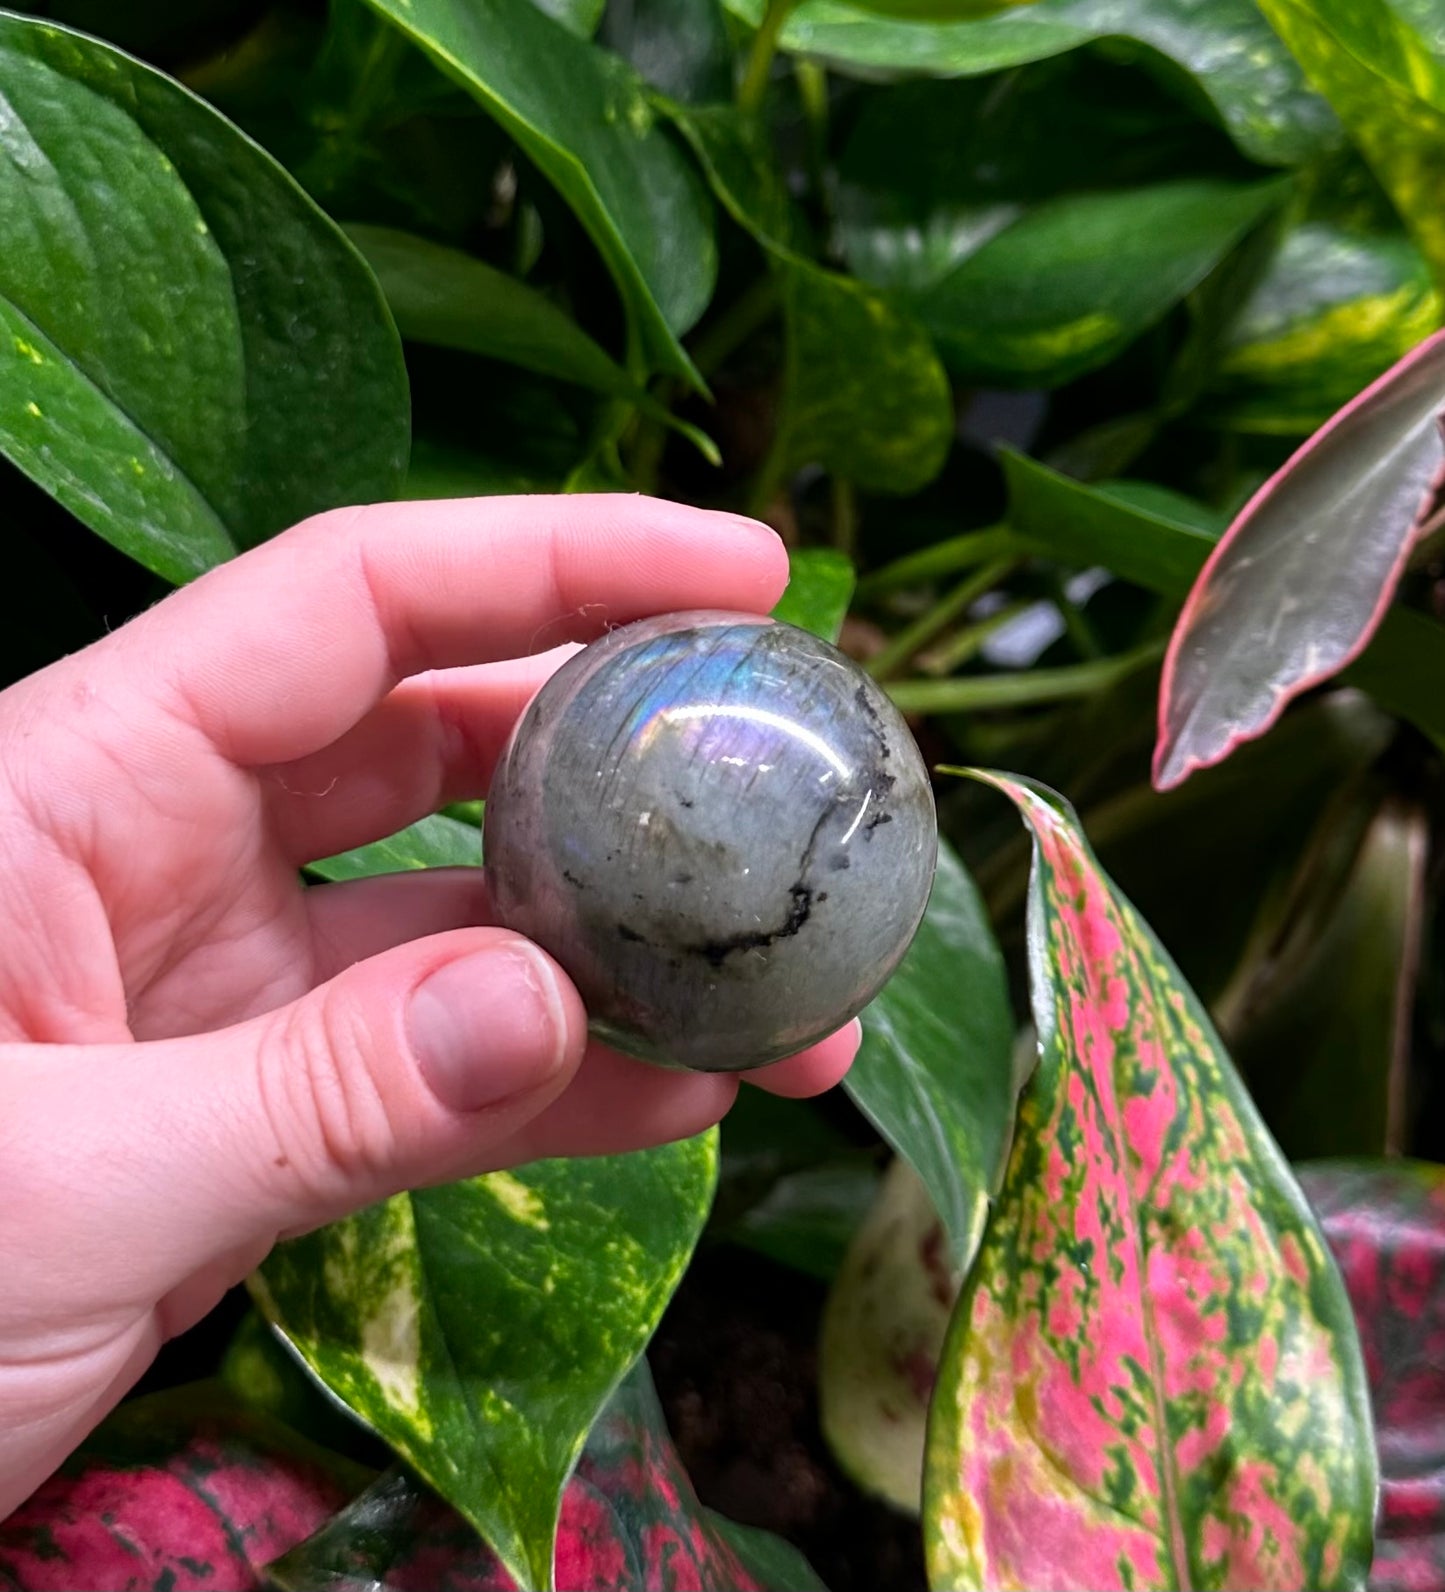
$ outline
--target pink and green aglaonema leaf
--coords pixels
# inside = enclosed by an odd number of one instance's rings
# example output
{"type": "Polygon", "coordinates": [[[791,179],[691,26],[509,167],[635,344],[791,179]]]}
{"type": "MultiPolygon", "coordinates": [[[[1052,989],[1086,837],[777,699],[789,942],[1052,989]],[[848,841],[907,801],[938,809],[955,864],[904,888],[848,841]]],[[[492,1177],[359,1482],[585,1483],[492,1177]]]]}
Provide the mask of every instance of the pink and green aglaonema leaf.
{"type": "Polygon", "coordinates": [[[1343,1160],[1306,1163],[1298,1169],[1299,1180],[1316,1211],[1340,1267],[1354,1307],[1370,1383],[1382,1475],[1382,1498],[1375,1557],[1369,1580],[1373,1592],[1438,1592],[1445,1587],[1445,1166],[1423,1162],[1343,1160]]]}
{"type": "Polygon", "coordinates": [[[925,1540],[934,1588],[1350,1588],[1365,1584],[1377,1477],[1365,1375],[1348,1299],[1314,1217],[1193,995],[1154,936],[1100,870],[1065,803],[1043,788],[1002,774],[974,773],[1014,800],[1035,840],[1028,932],[1039,1063],[1024,1093],[1007,1173],[945,1343],[930,1422],[924,1493],[925,1540]]]}
{"type": "Polygon", "coordinates": [[[1251,499],[1209,556],[1185,604],[1171,640],[1161,684],[1154,780],[1160,790],[1178,785],[1194,770],[1220,761],[1242,742],[1265,732],[1295,696],[1339,672],[1362,652],[1386,612],[1416,536],[1441,512],[1445,481],[1445,332],[1421,344],[1331,419],[1251,499]]]}
{"type": "MultiPolygon", "coordinates": [[[[700,1505],[671,1440],[645,1364],[640,1364],[621,1386],[596,1426],[563,1498],[557,1548],[556,1584],[567,1592],[823,1592],[822,1585],[799,1553],[781,1539],[725,1520],[700,1505]]],[[[428,1592],[443,1586],[451,1592],[515,1592],[516,1582],[468,1523],[407,1470],[391,1470],[345,1511],[267,1571],[272,1585],[286,1592],[428,1592]]]]}
{"type": "Polygon", "coordinates": [[[0,1529],[0,1587],[7,1592],[129,1592],[143,1587],[173,1592],[260,1592],[263,1566],[309,1536],[367,1485],[373,1473],[302,1439],[287,1427],[242,1405],[216,1384],[200,1384],[125,1403],[0,1529]]]}

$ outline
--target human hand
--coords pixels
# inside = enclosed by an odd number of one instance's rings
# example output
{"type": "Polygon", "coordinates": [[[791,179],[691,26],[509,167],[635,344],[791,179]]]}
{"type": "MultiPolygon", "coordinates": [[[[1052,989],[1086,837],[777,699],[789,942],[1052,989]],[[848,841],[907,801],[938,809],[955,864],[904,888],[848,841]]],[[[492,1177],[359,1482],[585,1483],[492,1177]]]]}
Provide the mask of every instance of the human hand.
{"type": "MultiPolygon", "coordinates": [[[[447,802],[481,795],[514,720],[558,656],[504,662],[650,614],[704,605],[765,613],[786,584],[786,556],[773,533],[750,522],[635,497],[543,497],[382,506],[325,514],[196,581],[113,635],[0,694],[0,1277],[0,1517],[26,1497],[134,1383],[164,1341],[199,1320],[276,1242],[399,1191],[545,1157],[621,1151],[696,1133],[723,1115],[738,1088],[734,1076],[662,1072],[588,1042],[581,1001],[563,973],[533,946],[489,922],[484,872],[454,868],[303,889],[299,865],[386,835],[447,802]]],[[[803,1096],[838,1081],[858,1043],[856,1025],[756,1077],[775,1092],[803,1096]]]]}

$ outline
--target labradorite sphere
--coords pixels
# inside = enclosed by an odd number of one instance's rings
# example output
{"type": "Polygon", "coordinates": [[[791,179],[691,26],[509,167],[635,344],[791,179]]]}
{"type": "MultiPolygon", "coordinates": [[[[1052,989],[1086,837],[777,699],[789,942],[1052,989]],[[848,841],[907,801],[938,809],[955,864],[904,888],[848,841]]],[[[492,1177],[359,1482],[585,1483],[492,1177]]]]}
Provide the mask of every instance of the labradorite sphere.
{"type": "Polygon", "coordinates": [[[871,1001],[903,956],[924,912],[936,863],[936,818],[927,772],[908,728],[885,694],[848,657],[805,631],[757,617],[703,610],[651,619],[620,628],[575,655],[542,687],[519,722],[495,776],[486,808],[484,850],[496,918],[548,950],[573,979],[589,1010],[593,1033],[625,1052],[662,1064],[706,1071],[742,1070],[779,1060],[830,1033],[871,1001]]]}

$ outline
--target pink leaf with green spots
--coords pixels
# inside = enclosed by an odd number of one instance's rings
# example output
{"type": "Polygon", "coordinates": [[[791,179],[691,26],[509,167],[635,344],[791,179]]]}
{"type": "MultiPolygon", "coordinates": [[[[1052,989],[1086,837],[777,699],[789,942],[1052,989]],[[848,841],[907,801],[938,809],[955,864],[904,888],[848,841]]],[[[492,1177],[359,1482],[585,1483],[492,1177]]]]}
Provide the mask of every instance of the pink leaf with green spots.
{"type": "Polygon", "coordinates": [[[366,1484],[372,1473],[308,1442],[270,1418],[248,1410],[220,1389],[205,1384],[127,1403],[0,1528],[0,1589],[9,1592],[121,1592],[249,1592],[262,1586],[261,1566],[307,1537],[366,1484]]]}
{"type": "Polygon", "coordinates": [[[1299,1179],[1315,1210],[1345,1278],[1361,1336],[1375,1417],[1382,1476],[1382,1508],[1370,1585],[1374,1592],[1445,1592],[1445,1166],[1418,1162],[1320,1161],[1299,1167],[1299,1179]]]}
{"type": "Polygon", "coordinates": [[[923,1519],[934,1588],[1360,1588],[1370,1559],[1376,1475],[1367,1388],[1348,1298],[1312,1214],[1193,995],[1154,936],[1100,870],[1066,805],[1042,788],[1000,774],[976,774],[1014,800],[1035,838],[1029,937],[1039,1064],[1024,1094],[1007,1174],[946,1340],[929,1430],[923,1519]]]}
{"type": "MultiPolygon", "coordinates": [[[[592,1433],[563,1497],[557,1542],[555,1582],[565,1592],[825,1592],[808,1565],[792,1546],[764,1532],[726,1521],[700,1505],[675,1450],[645,1365],[639,1365],[617,1391],[592,1433]]],[[[284,1592],[510,1592],[518,1585],[471,1525],[407,1471],[388,1472],[351,1507],[268,1571],[270,1583],[284,1592]]]]}

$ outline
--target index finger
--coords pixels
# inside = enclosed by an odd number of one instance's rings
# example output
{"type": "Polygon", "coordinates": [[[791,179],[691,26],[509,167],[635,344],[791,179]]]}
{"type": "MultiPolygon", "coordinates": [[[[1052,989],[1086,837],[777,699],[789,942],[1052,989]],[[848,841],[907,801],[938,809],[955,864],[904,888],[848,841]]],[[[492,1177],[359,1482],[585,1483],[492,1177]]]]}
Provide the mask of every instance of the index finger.
{"type": "Polygon", "coordinates": [[[502,498],[397,503],[339,510],[317,517],[202,577],[102,644],[125,650],[128,662],[229,759],[245,765],[289,761],[328,744],[351,727],[399,680],[417,672],[514,657],[593,637],[610,627],[654,614],[702,606],[766,613],[787,582],[787,555],[774,532],[755,521],[639,496],[617,494],[502,498]]]}

